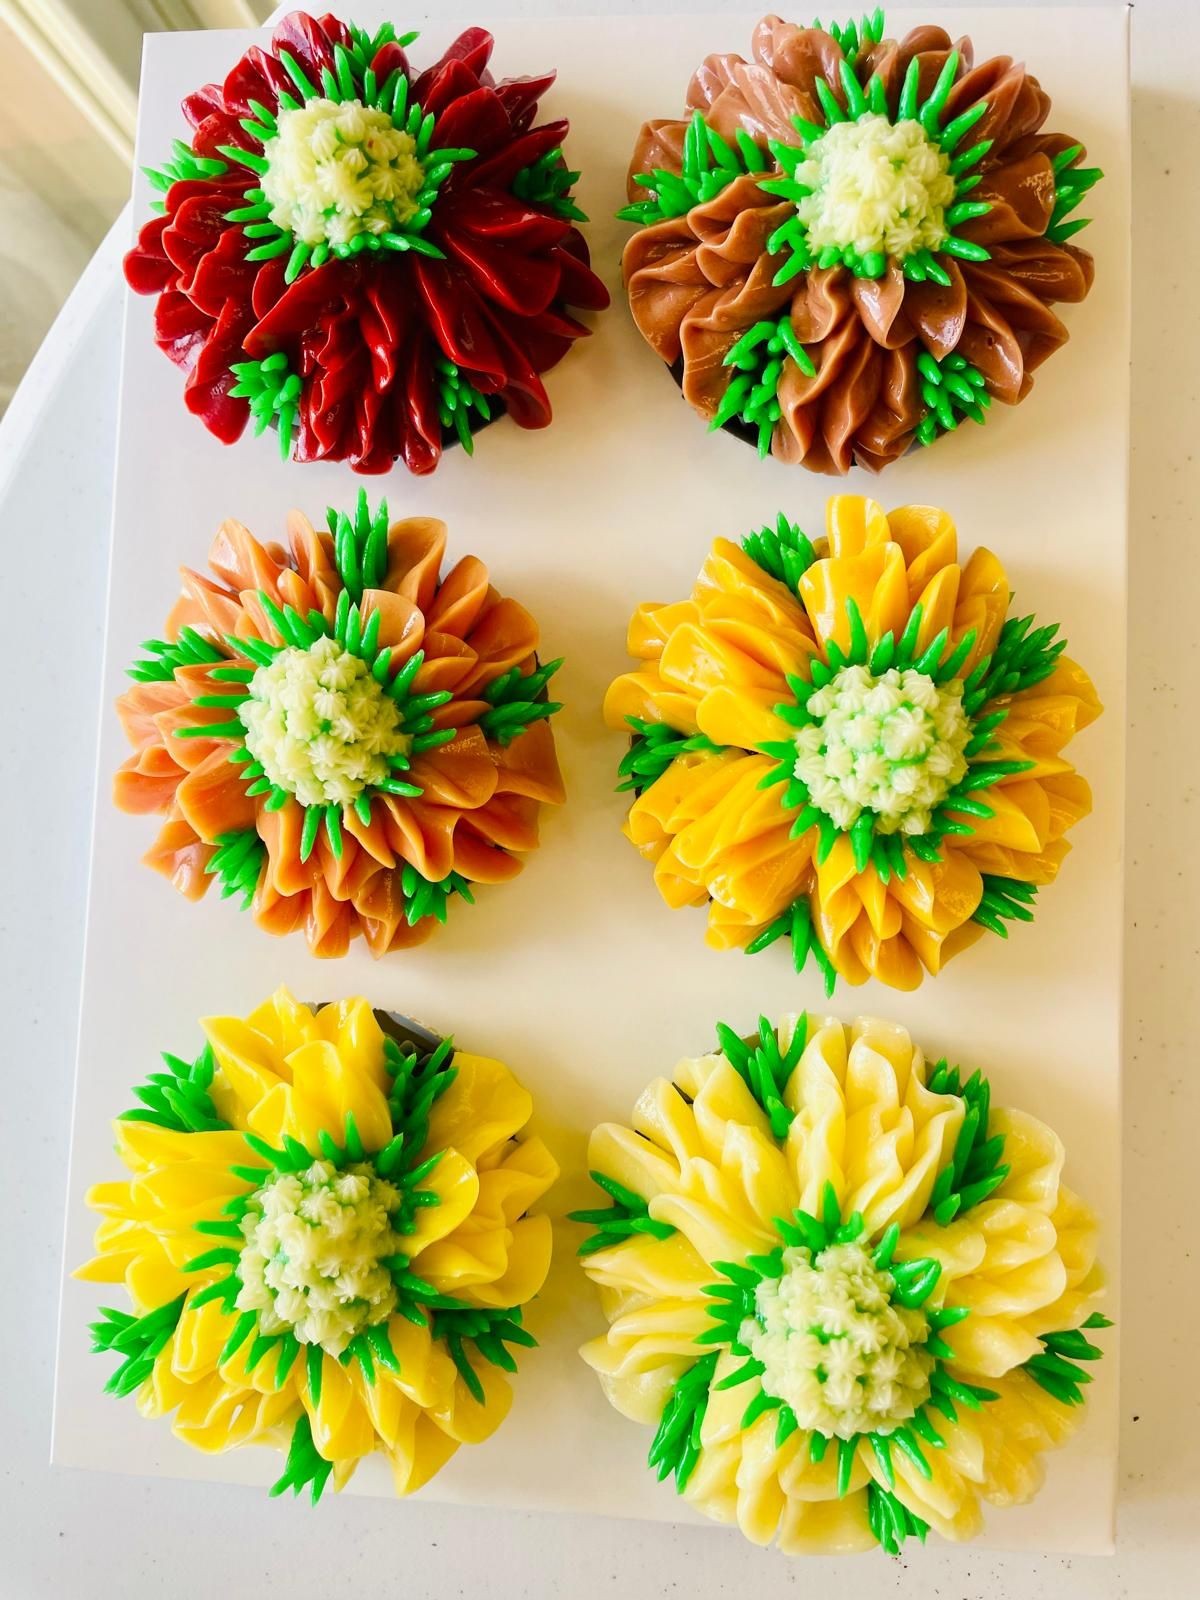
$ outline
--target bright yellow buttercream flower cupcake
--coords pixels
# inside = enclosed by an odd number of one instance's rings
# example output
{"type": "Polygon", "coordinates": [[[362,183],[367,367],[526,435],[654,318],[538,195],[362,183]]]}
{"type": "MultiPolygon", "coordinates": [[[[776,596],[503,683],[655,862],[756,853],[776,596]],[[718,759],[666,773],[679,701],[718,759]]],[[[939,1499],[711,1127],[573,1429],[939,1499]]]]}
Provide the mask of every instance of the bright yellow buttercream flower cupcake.
{"type": "Polygon", "coordinates": [[[399,1495],[420,1488],[461,1445],[487,1439],[507,1414],[512,1392],[501,1371],[516,1371],[510,1346],[533,1346],[520,1310],[542,1287],[551,1257],[551,1221],[528,1213],[557,1177],[556,1164],[539,1138],[520,1137],[533,1109],[530,1097],[501,1063],[465,1053],[354,998],[313,1011],[283,989],[245,1019],[219,1016],[202,1022],[207,1044],[193,1063],[173,1057],[135,1093],[140,1105],[114,1122],[118,1149],[131,1178],[94,1185],[87,1202],[104,1216],[96,1235],[97,1255],[76,1275],[100,1283],[125,1283],[131,1310],[105,1309],[93,1327],[94,1347],[122,1356],[107,1389],[132,1394],[147,1417],[174,1413],[174,1432],[185,1442],[211,1452],[253,1442],[287,1450],[286,1468],[272,1492],[344,1486],[360,1460],[376,1450],[388,1457],[399,1495]]]}
{"type": "Polygon", "coordinates": [[[736,544],[717,538],[688,600],[638,607],[627,642],[640,665],[611,684],[604,711],[611,726],[633,731],[632,746],[619,768],[634,797],[624,832],[654,867],[656,885],[669,906],[708,905],[708,942],[754,952],[787,937],[798,972],[812,955],[832,993],[836,976],[911,989],[988,930],[1005,937],[1008,919],[1030,920],[1037,888],[1052,881],[1068,848],[1066,833],[1092,807],[1089,789],[1062,751],[1102,709],[1087,674],[1064,655],[1056,624],[1037,628],[1032,617],[1008,618],[1010,582],[997,557],[982,548],[960,562],[954,524],[937,508],[908,505],[886,514],[875,501],[843,494],[828,501],[827,538],[813,542],[785,518],[736,544]]]}
{"type": "Polygon", "coordinates": [[[592,1134],[589,1165],[612,1205],[574,1216],[596,1228],[580,1249],[610,1327],[581,1351],[618,1411],[656,1429],[648,1461],[700,1510],[788,1553],[897,1550],[909,1536],[968,1539],[981,1527],[981,1501],[1001,1506],[1029,1500],[1042,1482],[1041,1455],[1072,1431],[1098,1349],[1084,1331],[1110,1326],[1092,1307],[1102,1288],[1093,1214],[1061,1181],[1064,1148],[1052,1130],[1021,1112],[992,1108],[987,1080],[939,1062],[931,1067],[902,1027],[876,1020],[841,1023],[801,1015],[744,1040],[720,1024],[718,1052],[683,1062],[644,1091],[629,1126],[601,1125],[592,1134]]]}

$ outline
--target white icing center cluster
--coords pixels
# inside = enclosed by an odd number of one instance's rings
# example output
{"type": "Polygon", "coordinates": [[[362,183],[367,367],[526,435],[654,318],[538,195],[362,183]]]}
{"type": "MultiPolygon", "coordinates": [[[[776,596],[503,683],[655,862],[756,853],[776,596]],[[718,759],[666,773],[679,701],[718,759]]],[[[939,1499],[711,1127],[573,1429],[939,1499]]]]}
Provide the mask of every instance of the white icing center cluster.
{"type": "Polygon", "coordinates": [[[763,1279],[756,1290],[757,1317],[743,1322],[739,1339],[765,1368],[760,1381],[765,1392],[790,1406],[801,1428],[844,1439],[870,1431],[890,1432],[911,1418],[929,1396],[934,1359],[922,1347],[930,1332],[925,1313],[892,1304],[892,1275],[876,1267],[867,1248],[858,1241],[829,1247],[814,1258],[803,1246],[785,1251],[783,1276],[763,1279]]]}
{"type": "Polygon", "coordinates": [[[400,1191],[377,1176],[369,1165],[354,1164],[341,1171],[326,1161],[316,1161],[305,1172],[279,1174],[259,1189],[241,1223],[246,1242],[238,1268],[242,1284],[236,1303],[237,1310],[257,1312],[261,1334],[270,1335],[290,1330],[301,1343],[319,1345],[332,1356],[339,1356],[358,1333],[388,1317],[397,1302],[396,1288],[383,1259],[401,1250],[404,1242],[392,1229],[390,1215],[400,1205],[400,1191]]]}
{"type": "Polygon", "coordinates": [[[904,120],[894,124],[881,114],[869,113],[856,120],[834,123],[808,150],[795,175],[798,182],[813,191],[797,205],[814,255],[827,247],[850,248],[863,256],[876,251],[900,262],[922,248],[936,249],[948,235],[943,213],[955,196],[955,182],[949,172],[950,159],[915,120],[904,120]]]}
{"type": "Polygon", "coordinates": [[[305,244],[345,246],[360,234],[384,234],[411,218],[426,174],[416,158],[414,137],[395,127],[387,113],[354,100],[336,102],[317,97],[298,109],[284,109],[277,116],[277,134],[264,146],[268,165],[260,180],[264,195],[271,206],[270,219],[305,244]]]}
{"type": "Polygon", "coordinates": [[[402,731],[399,709],[372,676],[366,664],[331,637],[321,637],[306,649],[288,647],[255,672],[238,713],[246,729],[246,745],[272,783],[295,795],[302,805],[352,804],[364,788],[391,775],[387,757],[408,752],[412,739],[402,731]]]}
{"type": "Polygon", "coordinates": [[[845,831],[867,810],[875,814],[877,832],[923,834],[930,829],[932,811],[968,771],[964,751],[972,732],[962,704],[963,683],[956,679],[940,687],[921,671],[892,669],[876,678],[862,664],[842,668],[827,685],[811,694],[807,709],[817,720],[798,731],[795,774],[808,787],[812,802],[845,831]]]}

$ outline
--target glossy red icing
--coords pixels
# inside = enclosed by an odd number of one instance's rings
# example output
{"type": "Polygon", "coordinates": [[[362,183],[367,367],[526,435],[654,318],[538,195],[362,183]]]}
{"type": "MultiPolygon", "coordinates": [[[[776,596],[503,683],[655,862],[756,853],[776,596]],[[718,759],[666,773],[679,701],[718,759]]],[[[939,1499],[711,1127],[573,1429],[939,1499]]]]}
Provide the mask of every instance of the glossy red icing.
{"type": "MultiPolygon", "coordinates": [[[[232,397],[232,364],[283,350],[303,381],[294,460],[346,460],[358,472],[379,474],[400,460],[415,474],[434,470],[443,448],[433,361],[447,355],[481,393],[495,397],[522,428],[548,425],[552,414],[541,376],[588,330],[570,312],[607,306],[608,292],[590,268],[586,243],[572,223],[509,192],[515,174],[564,141],[567,121],[534,126],[538,102],[555,75],[495,81],[487,69],[493,42],[487,31],[470,27],[432,66],[417,74],[397,43],[382,46],[371,63],[380,81],[398,67],[411,78],[411,97],[436,116],[435,145],[473,148],[477,156],[456,166],[440,190],[426,233],[445,259],[387,252],[331,261],[286,285],[284,260],[246,261],[254,243],[225,213],[237,208],[255,176],[236,166],[219,178],[174,183],[165,196],[166,214],[147,223],[125,261],[126,280],[137,293],[158,295],[154,334],[160,348],[188,373],[185,402],[224,443],[238,439],[250,415],[246,399],[232,397]]],[[[222,145],[260,149],[241,125],[255,99],[274,111],[290,80],[276,53],[290,51],[313,82],[350,36],[340,20],[295,13],[278,24],[270,50],[252,46],[220,85],[206,85],[183,101],[197,155],[217,156],[222,145]]]]}

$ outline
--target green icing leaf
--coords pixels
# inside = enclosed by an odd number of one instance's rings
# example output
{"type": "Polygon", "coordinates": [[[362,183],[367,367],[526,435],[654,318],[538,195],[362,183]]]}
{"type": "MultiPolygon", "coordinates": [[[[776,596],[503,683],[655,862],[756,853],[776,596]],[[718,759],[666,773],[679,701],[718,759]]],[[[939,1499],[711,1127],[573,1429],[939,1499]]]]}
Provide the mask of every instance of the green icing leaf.
{"type": "MultiPolygon", "coordinates": [[[[229,170],[228,162],[217,158],[200,156],[185,143],[178,139],[172,142],[173,159],[157,168],[145,166],[141,169],[155,190],[164,195],[175,182],[205,181],[222,176],[229,170]]],[[[161,212],[164,208],[162,202],[155,202],[153,209],[161,212]]]]}
{"type": "Polygon", "coordinates": [[[173,1335],[187,1298],[186,1294],[165,1305],[139,1316],[111,1308],[100,1308],[100,1319],[90,1325],[93,1352],[115,1351],[124,1358],[106,1384],[104,1392],[123,1397],[132,1393],[150,1378],[156,1359],[173,1335]]]}
{"type": "MultiPolygon", "coordinates": [[[[846,61],[851,67],[856,66],[860,52],[882,40],[885,23],[883,8],[877,8],[872,12],[864,15],[856,22],[852,20],[844,24],[830,23],[826,30],[839,46],[846,61]]],[[[810,25],[814,30],[821,30],[823,25],[818,19],[810,25]]]]}
{"type": "Polygon", "coordinates": [[[207,1045],[191,1063],[169,1053],[163,1053],[162,1057],[166,1070],[150,1074],[143,1084],[134,1088],[133,1093],[141,1105],[122,1114],[117,1120],[145,1122],[164,1129],[187,1133],[226,1130],[231,1125],[218,1115],[209,1093],[216,1067],[211,1045],[207,1045]]]}
{"type": "Polygon", "coordinates": [[[352,42],[350,52],[359,76],[364,77],[379,51],[387,44],[395,43],[402,49],[406,49],[420,36],[417,30],[397,34],[395,24],[389,22],[384,24],[373,34],[357,24],[348,24],[352,42]]]}
{"type": "Polygon", "coordinates": [[[474,896],[469,882],[458,873],[453,871],[438,883],[425,879],[411,864],[405,863],[401,873],[401,888],[405,920],[410,927],[427,917],[432,917],[443,926],[447,920],[449,902],[456,896],[469,904],[474,904],[474,896]]]}
{"type": "Polygon", "coordinates": [[[981,660],[964,682],[964,708],[971,717],[977,716],[992,699],[1025,691],[1049,677],[1057,667],[1059,657],[1068,645],[1065,639],[1055,640],[1059,625],[1053,623],[1033,630],[1034,617],[1028,615],[1022,618],[1008,618],[1002,628],[994,654],[981,660]]]}
{"type": "Polygon", "coordinates": [[[796,1114],[784,1101],[782,1096],[803,1052],[808,1036],[808,1017],[802,1013],[786,1051],[781,1048],[776,1032],[768,1018],[760,1015],[758,1034],[744,1041],[726,1024],[719,1022],[716,1029],[720,1049],[767,1115],[773,1135],[780,1140],[785,1139],[796,1114]]]}
{"type": "Polygon", "coordinates": [[[184,626],[175,640],[143,640],[142,648],[149,653],[127,670],[127,675],[138,682],[171,681],[179,667],[223,662],[227,658],[220,649],[190,626],[184,626]]]}
{"type": "Polygon", "coordinates": [[[654,723],[627,715],[626,721],[634,733],[629,750],[619,763],[618,772],[625,780],[617,786],[617,792],[631,791],[639,795],[660,778],[677,758],[696,753],[720,753],[721,748],[702,734],[685,735],[663,723],[654,723]]]}
{"type": "Polygon", "coordinates": [[[1077,144],[1058,153],[1052,161],[1055,181],[1055,203],[1045,236],[1052,243],[1061,245],[1089,224],[1090,219],[1071,216],[1085,196],[1104,175],[1101,168],[1083,168],[1077,164],[1083,153],[1082,145],[1077,144]]]}
{"type": "Polygon", "coordinates": [[[798,595],[800,579],[817,558],[813,544],[797,525],[780,512],[773,527],[768,524],[741,540],[742,549],[764,571],[798,595]]]}
{"type": "Polygon", "coordinates": [[[1063,1405],[1074,1406],[1082,1404],[1085,1397],[1082,1390],[1092,1381],[1092,1375],[1079,1364],[1100,1360],[1104,1353],[1100,1347],[1087,1340],[1083,1331],[1103,1330],[1112,1326],[1111,1320],[1099,1313],[1094,1313],[1082,1323],[1080,1328],[1047,1334],[1040,1336],[1043,1352],[1022,1364],[1022,1368],[1040,1387],[1063,1405]]]}
{"type": "Polygon", "coordinates": [[[230,370],[238,382],[228,390],[231,397],[247,399],[256,436],[261,435],[270,426],[276,427],[281,458],[287,460],[291,450],[298,403],[302,389],[302,377],[291,369],[286,352],[278,351],[265,358],[234,363],[230,370]]]}
{"type": "Polygon", "coordinates": [[[242,896],[242,909],[248,908],[253,899],[267,854],[266,846],[254,828],[220,834],[215,842],[217,846],[204,869],[207,874],[216,876],[221,886],[221,898],[238,895],[242,896]]]}
{"type": "Polygon", "coordinates": [[[444,430],[454,433],[468,455],[473,455],[474,441],[471,423],[472,411],[483,423],[492,419],[492,403],[462,373],[457,364],[445,357],[438,356],[434,363],[438,392],[439,419],[444,430]]]}
{"type": "Polygon", "coordinates": [[[490,708],[479,717],[479,724],[486,737],[506,747],[537,721],[547,719],[562,709],[561,703],[550,701],[546,695],[547,685],[563,664],[562,657],[525,673],[517,666],[493,680],[482,693],[490,708]]]}
{"type": "Polygon", "coordinates": [[[949,1067],[943,1058],[930,1072],[926,1086],[930,1093],[957,1096],[964,1102],[965,1114],[950,1161],[939,1173],[930,1197],[929,1209],[938,1225],[945,1226],[994,1192],[1009,1174],[1011,1168],[1002,1162],[1005,1135],[989,1133],[990,1103],[990,1085],[978,1070],[963,1084],[959,1067],[949,1067]]]}
{"type": "Polygon", "coordinates": [[[929,1531],[930,1525],[903,1505],[894,1492],[872,1480],[867,1487],[867,1512],[870,1529],[882,1549],[889,1555],[898,1556],[906,1539],[915,1536],[923,1545],[929,1531]]]}
{"type": "Polygon", "coordinates": [[[983,894],[972,919],[1000,937],[1006,938],[1008,933],[1007,920],[1030,922],[1034,917],[1033,905],[1037,894],[1037,886],[1023,881],[983,873],[983,894]]]}
{"type": "Polygon", "coordinates": [[[433,1337],[444,1341],[458,1373],[475,1400],[480,1404],[485,1403],[485,1390],[466,1347],[473,1345],[478,1357],[510,1374],[517,1371],[516,1359],[506,1345],[534,1348],[538,1341],[523,1326],[521,1308],[489,1309],[465,1306],[460,1308],[435,1310],[432,1322],[433,1337]]]}
{"type": "Polygon", "coordinates": [[[815,376],[816,368],[794,330],[790,310],[780,317],[757,322],[740,336],[723,358],[723,365],[734,369],[717,409],[709,425],[710,431],[736,423],[757,431],[757,447],[760,458],[769,452],[774,427],[782,414],[777,392],[788,359],[807,377],[815,376]]]}
{"type": "Polygon", "coordinates": [[[360,487],[353,515],[327,508],[327,524],[334,541],[334,561],[350,602],[360,605],[365,590],[381,588],[387,574],[389,513],[386,500],[381,500],[376,512],[371,513],[365,489],[360,487]]]}
{"type": "Polygon", "coordinates": [[[642,224],[657,222],[684,214],[695,205],[711,200],[730,183],[749,172],[764,172],[768,165],[767,155],[744,132],[739,131],[735,148],[705,123],[701,112],[696,110],[685,134],[681,172],[676,174],[662,168],[633,176],[633,183],[648,191],[651,198],[630,203],[616,213],[619,219],[642,224]]]}
{"type": "Polygon", "coordinates": [[[565,220],[584,222],[589,220],[572,198],[571,190],[582,174],[578,171],[568,171],[561,147],[546,152],[531,165],[520,169],[512,180],[512,194],[527,203],[544,207],[565,220]]]}
{"type": "Polygon", "coordinates": [[[811,907],[807,896],[800,896],[779,916],[745,946],[746,955],[757,954],[783,938],[787,938],[794,969],[799,974],[811,956],[821,973],[826,996],[832,996],[835,990],[837,973],[832,961],[821,943],[813,923],[811,907]]]}
{"type": "Polygon", "coordinates": [[[612,1206],[574,1211],[569,1214],[569,1220],[592,1227],[596,1230],[579,1245],[577,1254],[584,1257],[623,1242],[639,1233],[661,1240],[677,1232],[673,1225],[651,1218],[645,1198],[604,1173],[592,1171],[589,1177],[612,1199],[612,1206]]]}
{"type": "Polygon", "coordinates": [[[391,1080],[388,1102],[394,1133],[393,1141],[375,1161],[381,1175],[395,1182],[393,1162],[411,1171],[420,1158],[428,1138],[429,1119],[433,1105],[456,1079],[453,1040],[443,1040],[432,1049],[425,1050],[388,1036],[384,1043],[386,1069],[391,1080]]]}
{"type": "Polygon", "coordinates": [[[275,1497],[290,1489],[297,1497],[307,1488],[310,1492],[311,1501],[314,1505],[319,1501],[333,1468],[333,1463],[327,1460],[316,1450],[307,1413],[303,1411],[295,1423],[283,1474],[270,1489],[270,1496],[275,1497]]]}
{"type": "Polygon", "coordinates": [[[648,1462],[660,1481],[673,1474],[678,1493],[684,1489],[699,1457],[701,1446],[701,1432],[712,1380],[718,1358],[717,1351],[704,1356],[678,1378],[673,1386],[649,1451],[648,1462]]]}
{"type": "Polygon", "coordinates": [[[955,430],[964,416],[982,425],[991,402],[983,373],[960,355],[951,353],[939,361],[924,350],[917,355],[917,367],[921,382],[921,392],[926,411],[916,430],[916,439],[927,446],[946,433],[955,430]]]}

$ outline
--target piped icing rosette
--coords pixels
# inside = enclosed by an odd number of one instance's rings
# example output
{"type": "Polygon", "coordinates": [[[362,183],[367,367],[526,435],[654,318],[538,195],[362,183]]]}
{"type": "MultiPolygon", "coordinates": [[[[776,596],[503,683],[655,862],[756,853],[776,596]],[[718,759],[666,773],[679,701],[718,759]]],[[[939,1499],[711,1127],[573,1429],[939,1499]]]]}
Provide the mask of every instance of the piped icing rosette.
{"type": "Polygon", "coordinates": [[[588,1162],[610,1205],[574,1215],[595,1229],[580,1249],[610,1328],[581,1351],[620,1413],[655,1428],[649,1464],[703,1513],[788,1553],[843,1553],[880,1546],[894,1555],[909,1536],[969,1539],[981,1525],[981,1501],[1002,1507],[1031,1499],[1043,1479],[1041,1455],[1072,1432],[1099,1348],[1087,1334],[1110,1324],[1093,1308],[1102,1288],[1093,1213],[1061,1182],[1064,1148],[1053,1131],[1025,1113],[992,1107],[987,1079],[926,1058],[897,1024],[863,1018],[852,1025],[801,1014],[743,1040],[722,1024],[716,1053],[683,1062],[643,1092],[629,1126],[603,1124],[592,1133],[588,1162]]]}
{"type": "Polygon", "coordinates": [[[645,123],[633,152],[624,218],[642,225],[624,248],[624,276],[634,320],[649,345],[677,375],[686,399],[706,420],[756,443],[760,453],[826,473],[845,473],[853,463],[878,471],[917,442],[930,444],[968,417],[981,423],[993,398],[1012,405],[1029,393],[1034,370],[1069,337],[1052,305],[1083,300],[1093,280],[1093,258],[1070,241],[1086,221],[1072,214],[1101,173],[1084,165],[1084,147],[1069,135],[1043,131],[1051,99],[1024,66],[1005,56],[975,64],[971,42],[926,24],[897,41],[883,38],[884,15],[878,10],[858,24],[802,27],[767,15],[754,31],[750,62],[735,54],[710,55],[690,79],[684,116],[645,123]]]}
{"type": "Polygon", "coordinates": [[[161,169],[146,170],[164,199],[124,263],[133,290],[157,296],[154,336],[159,347],[188,373],[185,404],[225,444],[240,438],[248,422],[277,429],[281,453],[298,461],[345,460],[359,473],[386,473],[398,459],[415,474],[434,470],[445,445],[459,440],[470,453],[473,431],[506,411],[521,428],[546,427],[552,410],[541,378],[587,330],[572,311],[604,308],[608,294],[591,269],[571,189],[580,174],[567,170],[560,148],[569,128],[565,119],[535,125],[538,103],[555,74],[495,80],[487,68],[494,41],[482,28],[467,28],[429,68],[415,69],[406,52],[416,37],[295,12],[278,24],[268,47],[251,46],[221,84],[208,84],[182,102],[193,132],[161,169]]]}
{"type": "Polygon", "coordinates": [[[256,1443],[287,1452],[274,1492],[342,1488],[362,1458],[385,1455],[402,1496],[426,1483],[460,1447],[487,1439],[508,1414],[514,1348],[533,1346],[521,1310],[543,1285],[552,1255],[550,1218],[530,1212],[557,1177],[557,1166],[541,1140],[523,1135],[533,1109],[530,1097],[500,1062],[460,1051],[357,997],[312,1010],[281,989],[246,1018],[212,1017],[201,1023],[207,1043],[193,1062],[166,1054],[165,1067],[135,1091],[139,1104],[112,1124],[128,1179],[94,1184],[86,1202],[100,1214],[95,1257],[74,1275],[90,1282],[125,1285],[130,1310],[104,1308],[92,1329],[94,1349],[120,1358],[106,1388],[119,1396],[134,1394],[143,1416],[173,1415],[173,1432],[186,1443],[210,1453],[256,1443]]]}
{"type": "Polygon", "coordinates": [[[386,502],[373,515],[361,491],[353,515],[329,511],[327,531],[317,531],[300,512],[289,515],[286,546],[260,543],[236,521],[221,525],[209,554],[210,575],[183,569],[181,596],[167,619],[166,638],[147,641],[116,708],[134,751],[115,776],[114,800],[123,811],[159,813],[166,821],[146,860],[189,898],[200,898],[215,879],[272,934],[303,929],[313,955],[339,957],[360,933],[375,956],[422,942],[446,916],[451,899],[473,900],[472,885],[510,880],[537,843],[540,806],[564,799],[549,718],[560,706],[547,698],[546,685],[561,663],[537,664],[538,627],[526,609],[493,589],[485,564],[469,555],[442,573],[447,527],[429,516],[389,523],[386,502]]]}
{"type": "Polygon", "coordinates": [[[786,518],[736,543],[718,537],[687,600],[640,605],[630,624],[627,647],[640,664],[611,684],[604,706],[609,725],[633,733],[620,787],[634,793],[624,832],[654,868],[655,884],[671,907],[707,905],[709,944],[754,952],[786,939],[797,971],[814,958],[832,994],[836,976],[910,990],[987,931],[1006,937],[1009,920],[1031,921],[1037,889],[1053,880],[1069,847],[1066,834],[1091,808],[1090,790],[1062,752],[1102,709],[1087,674],[1065,655],[1056,627],[1009,615],[1010,581],[996,556],[981,548],[960,562],[954,523],[937,507],[908,506],[886,513],[871,499],[842,495],[828,501],[826,538],[814,542],[786,518]]]}

